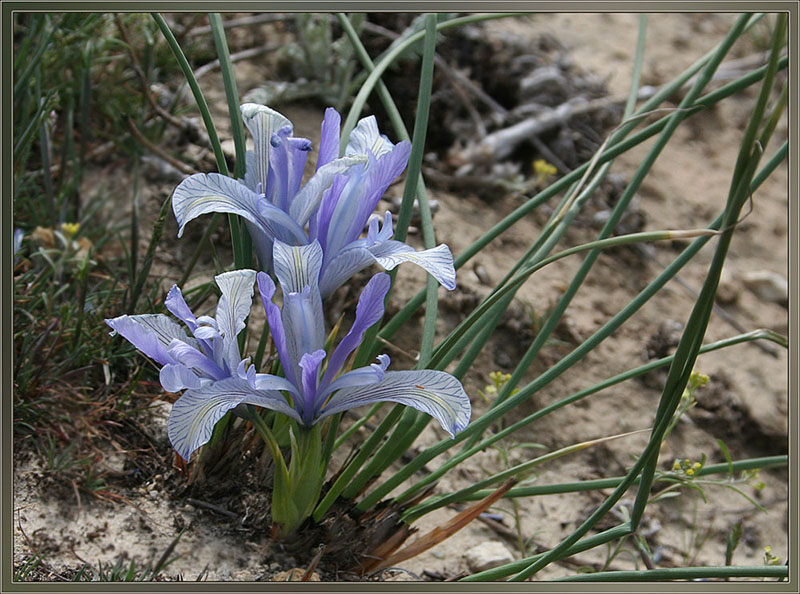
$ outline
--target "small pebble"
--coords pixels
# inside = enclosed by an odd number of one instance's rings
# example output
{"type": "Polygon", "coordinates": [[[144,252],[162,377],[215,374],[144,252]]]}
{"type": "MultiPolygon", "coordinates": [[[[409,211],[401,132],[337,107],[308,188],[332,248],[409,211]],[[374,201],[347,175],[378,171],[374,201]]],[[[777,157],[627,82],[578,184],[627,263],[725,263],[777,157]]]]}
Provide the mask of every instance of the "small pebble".
{"type": "Polygon", "coordinates": [[[741,275],[743,284],[758,297],[764,301],[782,304],[788,304],[788,281],[783,275],[769,271],[751,271],[741,275]]]}
{"type": "Polygon", "coordinates": [[[487,270],[483,265],[479,263],[474,263],[473,270],[475,274],[478,279],[483,285],[490,286],[491,282],[491,279],[487,270]]]}
{"type": "Polygon", "coordinates": [[[514,557],[504,544],[498,541],[486,541],[468,550],[465,554],[466,561],[470,569],[474,572],[479,572],[494,568],[514,561],[514,557]]]}

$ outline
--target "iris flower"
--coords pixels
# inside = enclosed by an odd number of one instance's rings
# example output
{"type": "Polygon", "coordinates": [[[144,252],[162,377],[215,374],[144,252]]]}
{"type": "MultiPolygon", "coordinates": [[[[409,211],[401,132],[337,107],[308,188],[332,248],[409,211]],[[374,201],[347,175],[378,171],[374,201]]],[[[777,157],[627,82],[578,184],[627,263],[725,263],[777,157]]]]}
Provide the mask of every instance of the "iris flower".
{"type": "Polygon", "coordinates": [[[188,461],[193,451],[209,441],[214,426],[226,412],[244,403],[259,406],[287,415],[306,428],[337,412],[383,400],[411,406],[434,417],[451,436],[467,426],[470,416],[470,401],[459,381],[448,373],[433,370],[387,371],[389,356],[381,355],[375,364],[339,374],[347,358],[359,346],[365,331],[382,317],[390,279],[384,272],[374,276],[360,294],[354,325],[331,354],[323,370],[325,331],[318,280],[324,257],[318,241],[305,246],[292,246],[274,241],[275,271],[284,292],[282,309],[272,302],[277,287],[266,273],[243,269],[216,276],[221,294],[214,317],[193,315],[176,285],[171,288],[165,301],[166,308],[188,328],[161,314],[125,315],[105,321],[110,327],[159,364],[161,385],[169,392],[185,391],[174,404],[168,420],[168,436],[175,450],[188,461]],[[256,280],[285,377],[258,372],[241,356],[236,338],[243,328],[252,302],[253,284],[256,280]]]}
{"type": "MultiPolygon", "coordinates": [[[[265,106],[248,103],[241,106],[243,120],[254,139],[254,150],[246,153],[246,172],[244,180],[238,180],[216,173],[196,173],[183,180],[175,189],[172,200],[173,210],[179,225],[178,237],[182,236],[186,224],[198,216],[211,212],[231,213],[243,217],[253,241],[261,268],[271,270],[272,240],[277,239],[292,244],[304,244],[309,241],[303,228],[318,207],[323,193],[332,183],[334,175],[368,159],[365,155],[337,159],[332,156],[323,163],[319,163],[315,173],[301,189],[301,181],[311,143],[309,139],[292,137],[292,123],[281,114],[265,106]]],[[[330,147],[322,146],[324,150],[330,152],[330,147]]]]}
{"type": "MultiPolygon", "coordinates": [[[[281,310],[273,302],[276,286],[270,277],[262,272],[257,275],[258,286],[276,348],[287,380],[291,385],[286,387],[292,398],[298,419],[308,428],[328,416],[352,408],[383,401],[389,401],[411,406],[434,417],[451,436],[466,427],[470,417],[470,401],[459,381],[446,372],[431,370],[387,371],[389,356],[380,354],[377,363],[339,374],[349,356],[361,343],[364,332],[381,318],[384,312],[384,301],[390,285],[390,276],[379,272],[367,283],[358,300],[355,320],[349,332],[328,357],[324,348],[325,334],[318,282],[324,254],[317,241],[306,246],[294,247],[276,241],[274,249],[275,270],[283,292],[283,306],[281,310]]],[[[265,374],[250,373],[252,385],[256,388],[276,382],[279,378],[265,374]]]]}
{"type": "Polygon", "coordinates": [[[218,275],[215,280],[221,291],[215,317],[194,315],[186,303],[179,288],[173,285],[165,300],[166,307],[186,328],[168,316],[159,314],[126,315],[104,320],[113,329],[112,334],[120,334],[146,355],[161,365],[160,382],[167,392],[185,391],[173,406],[168,422],[168,436],[174,448],[187,461],[192,452],[210,439],[213,427],[227,411],[241,404],[252,404],[295,416],[296,414],[280,393],[273,390],[253,390],[243,371],[249,360],[242,361],[236,337],[245,327],[244,321],[250,311],[256,272],[252,270],[238,270],[218,275]]]}
{"type": "Polygon", "coordinates": [[[374,116],[361,119],[350,137],[342,158],[337,158],[340,144],[340,115],[334,108],[328,108],[323,119],[316,171],[302,188],[301,181],[311,143],[308,139],[292,137],[292,123],[281,114],[265,106],[250,103],[240,106],[243,120],[254,139],[254,151],[248,151],[245,178],[239,181],[216,173],[192,175],[181,182],[173,193],[173,208],[181,236],[187,222],[210,211],[237,214],[244,218],[255,247],[261,270],[272,273],[272,246],[275,239],[294,247],[318,241],[324,253],[319,286],[322,297],[326,297],[356,273],[375,262],[389,271],[402,262],[414,262],[429,272],[448,290],[456,287],[452,253],[445,244],[419,252],[406,244],[392,239],[391,213],[385,212],[382,226],[374,220],[365,238],[360,238],[370,216],[384,192],[405,169],[410,152],[410,142],[403,141],[395,145],[379,132],[374,116]]]}

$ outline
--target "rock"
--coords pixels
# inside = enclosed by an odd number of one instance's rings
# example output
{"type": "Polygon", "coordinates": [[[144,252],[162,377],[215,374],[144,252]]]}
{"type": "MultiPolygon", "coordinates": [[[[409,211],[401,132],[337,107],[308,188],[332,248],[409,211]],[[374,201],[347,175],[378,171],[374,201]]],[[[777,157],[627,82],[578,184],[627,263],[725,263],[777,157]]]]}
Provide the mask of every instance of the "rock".
{"type": "Polygon", "coordinates": [[[474,572],[479,572],[494,568],[514,561],[514,557],[504,544],[498,541],[486,541],[468,550],[464,555],[470,569],[474,572]]]}
{"type": "Polygon", "coordinates": [[[788,304],[788,281],[783,275],[769,271],[751,271],[741,275],[742,281],[746,287],[762,300],[782,304],[788,304]]]}
{"type": "Polygon", "coordinates": [[[738,301],[740,290],[740,286],[736,281],[733,276],[728,270],[723,268],[715,297],[716,301],[722,305],[730,305],[738,301]]]}

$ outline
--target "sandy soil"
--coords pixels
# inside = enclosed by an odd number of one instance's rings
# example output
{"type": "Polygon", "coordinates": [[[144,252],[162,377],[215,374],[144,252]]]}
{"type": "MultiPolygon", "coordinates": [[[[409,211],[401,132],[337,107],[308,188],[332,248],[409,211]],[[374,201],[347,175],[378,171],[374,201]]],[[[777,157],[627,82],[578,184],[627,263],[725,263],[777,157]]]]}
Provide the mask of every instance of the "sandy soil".
{"type": "MultiPolygon", "coordinates": [[[[33,542],[54,568],[79,566],[80,561],[114,560],[123,553],[143,562],[159,557],[182,527],[188,527],[174,551],[180,556],[164,573],[187,580],[256,580],[284,570],[266,534],[256,534],[227,517],[168,496],[167,480],[161,473],[125,494],[132,505],[51,500],[40,489],[43,474],[34,458],[21,459],[15,470],[15,561],[25,559],[33,542]]],[[[723,439],[735,460],[787,452],[788,412],[787,352],[780,350],[774,357],[750,343],[701,356],[696,368],[711,377],[709,385],[697,393],[698,407],[686,415],[665,444],[660,456],[665,468],[676,458],[698,460],[704,453],[711,462],[723,461],[716,439],[723,439]]],[[[742,488],[766,508],[761,512],[740,495],[719,487],[707,487],[707,503],[691,491],[648,507],[644,523],[651,549],[657,549],[661,565],[724,564],[725,540],[735,521],[743,521],[743,538],[732,562],[742,565],[761,565],[766,545],[783,560],[788,554],[787,472],[762,471],[763,489],[742,488]]],[[[723,207],[742,129],[752,105],[753,93],[744,93],[681,126],[639,192],[636,202],[648,229],[704,227],[723,207]]],[[[753,198],[753,210],[737,230],[726,267],[725,302],[719,306],[747,330],[764,327],[787,334],[788,316],[785,304],[768,301],[742,283],[748,274],[765,271],[788,275],[788,201],[786,168],[782,165],[753,198]]],[[[686,321],[712,253],[713,242],[679,274],[683,284],[672,282],[581,363],[532,397],[512,417],[512,421],[605,378],[645,362],[648,345],[671,348],[662,336],[686,321]]],[[[603,253],[570,307],[555,341],[548,344],[525,378],[530,381],[600,327],[661,271],[682,246],[659,244],[643,252],[629,249],[603,253]]],[[[581,69],[596,74],[614,95],[627,92],[639,16],[619,14],[541,14],[522,19],[489,22],[489,34],[533,40],[546,33],[558,39],[581,69]]],[[[664,377],[654,372],[644,381],[628,381],[543,418],[518,433],[517,440],[556,449],[584,440],[650,427],[664,377]]],[[[523,352],[525,331],[532,337],[530,311],[541,314],[559,298],[581,260],[576,256],[541,270],[519,292],[508,318],[463,380],[478,416],[487,408],[476,392],[489,384],[492,370],[511,371],[523,352]]],[[[664,83],[708,50],[727,31],[732,15],[651,14],[644,70],[645,84],[664,83]]],[[[440,291],[440,336],[459,320],[470,295],[486,295],[490,289],[474,270],[479,264],[493,282],[499,281],[540,231],[545,218],[531,214],[459,272],[456,292],[440,291]]],[[[526,555],[553,547],[583,521],[610,491],[521,499],[517,512],[522,534],[531,540],[526,555]]],[[[520,203],[515,198],[502,198],[491,205],[468,193],[431,192],[441,207],[434,218],[438,241],[447,243],[456,255],[520,203]]],[[[622,475],[648,441],[642,432],[547,464],[536,475],[537,485],[622,475]]],[[[388,579],[413,579],[426,573],[450,578],[469,572],[465,552],[480,543],[499,539],[519,560],[516,544],[482,522],[474,522],[448,540],[383,576],[388,579]]],[[[491,449],[439,482],[439,491],[468,486],[505,462],[491,449]]],[[[602,547],[544,569],[536,579],[548,579],[604,563],[608,551],[602,547]]],[[[320,114],[291,106],[281,110],[296,123],[296,134],[314,139],[320,114]]],[[[395,305],[417,292],[423,279],[416,269],[403,268],[398,276],[395,305]]],[[[629,179],[651,142],[619,158],[611,171],[629,179]]],[[[713,316],[706,338],[707,342],[739,333],[717,313],[713,316]]],[[[413,349],[423,320],[418,318],[394,341],[401,350],[413,349]]],[[[571,245],[590,240],[598,230],[588,221],[565,238],[571,245]]],[[[454,510],[439,510],[420,521],[420,534],[453,516],[454,510]]],[[[179,250],[174,256],[160,255],[158,272],[177,278],[174,266],[183,258],[179,250]]],[[[156,439],[164,441],[166,404],[153,415],[150,426],[156,439]]],[[[236,71],[243,89],[258,75],[258,66],[244,64],[236,71]]],[[[420,439],[420,449],[445,437],[433,426],[420,439]]],[[[629,551],[610,563],[615,570],[634,566],[629,551]]],[[[753,41],[736,45],[731,58],[751,55],[753,41]]],[[[514,518],[510,502],[497,505],[513,532],[514,518]]],[[[221,91],[211,91],[208,100],[220,110],[225,109],[221,91]]],[[[531,452],[517,448],[509,454],[513,464],[531,452]]],[[[397,364],[406,364],[399,353],[390,351],[397,364]]],[[[205,84],[217,88],[215,74],[205,84]]]]}

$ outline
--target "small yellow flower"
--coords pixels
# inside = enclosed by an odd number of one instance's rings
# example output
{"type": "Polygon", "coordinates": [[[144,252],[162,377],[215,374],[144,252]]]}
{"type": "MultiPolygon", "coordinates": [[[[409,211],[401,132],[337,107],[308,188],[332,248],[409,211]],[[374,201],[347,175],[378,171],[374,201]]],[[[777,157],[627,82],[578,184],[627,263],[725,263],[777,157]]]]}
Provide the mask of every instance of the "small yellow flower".
{"type": "Polygon", "coordinates": [[[537,175],[554,175],[557,173],[557,169],[555,166],[543,159],[539,159],[534,161],[533,165],[534,171],[537,175]]]}
{"type": "Polygon", "coordinates": [[[690,383],[693,387],[697,387],[706,385],[710,379],[709,376],[695,370],[690,376],[690,383]]]}
{"type": "Polygon", "coordinates": [[[691,468],[690,468],[686,470],[686,474],[689,476],[693,476],[695,474],[695,470],[691,468]]]}
{"type": "Polygon", "coordinates": [[[543,159],[538,159],[533,162],[533,169],[536,180],[539,184],[546,182],[551,177],[556,175],[558,170],[555,166],[543,159]]]}
{"type": "Polygon", "coordinates": [[[677,470],[676,471],[681,469],[681,465],[679,461],[677,460],[676,460],[673,465],[673,470],[677,470]]]}
{"type": "Polygon", "coordinates": [[[702,466],[703,465],[699,462],[696,462],[692,465],[692,469],[697,470],[699,470],[702,466]]]}
{"type": "Polygon", "coordinates": [[[65,237],[68,239],[72,238],[79,231],[80,227],[80,222],[71,223],[65,222],[61,224],[61,230],[65,237]]]}
{"type": "Polygon", "coordinates": [[[691,460],[687,458],[687,459],[684,460],[684,465],[689,466],[691,464],[691,460]]]}

